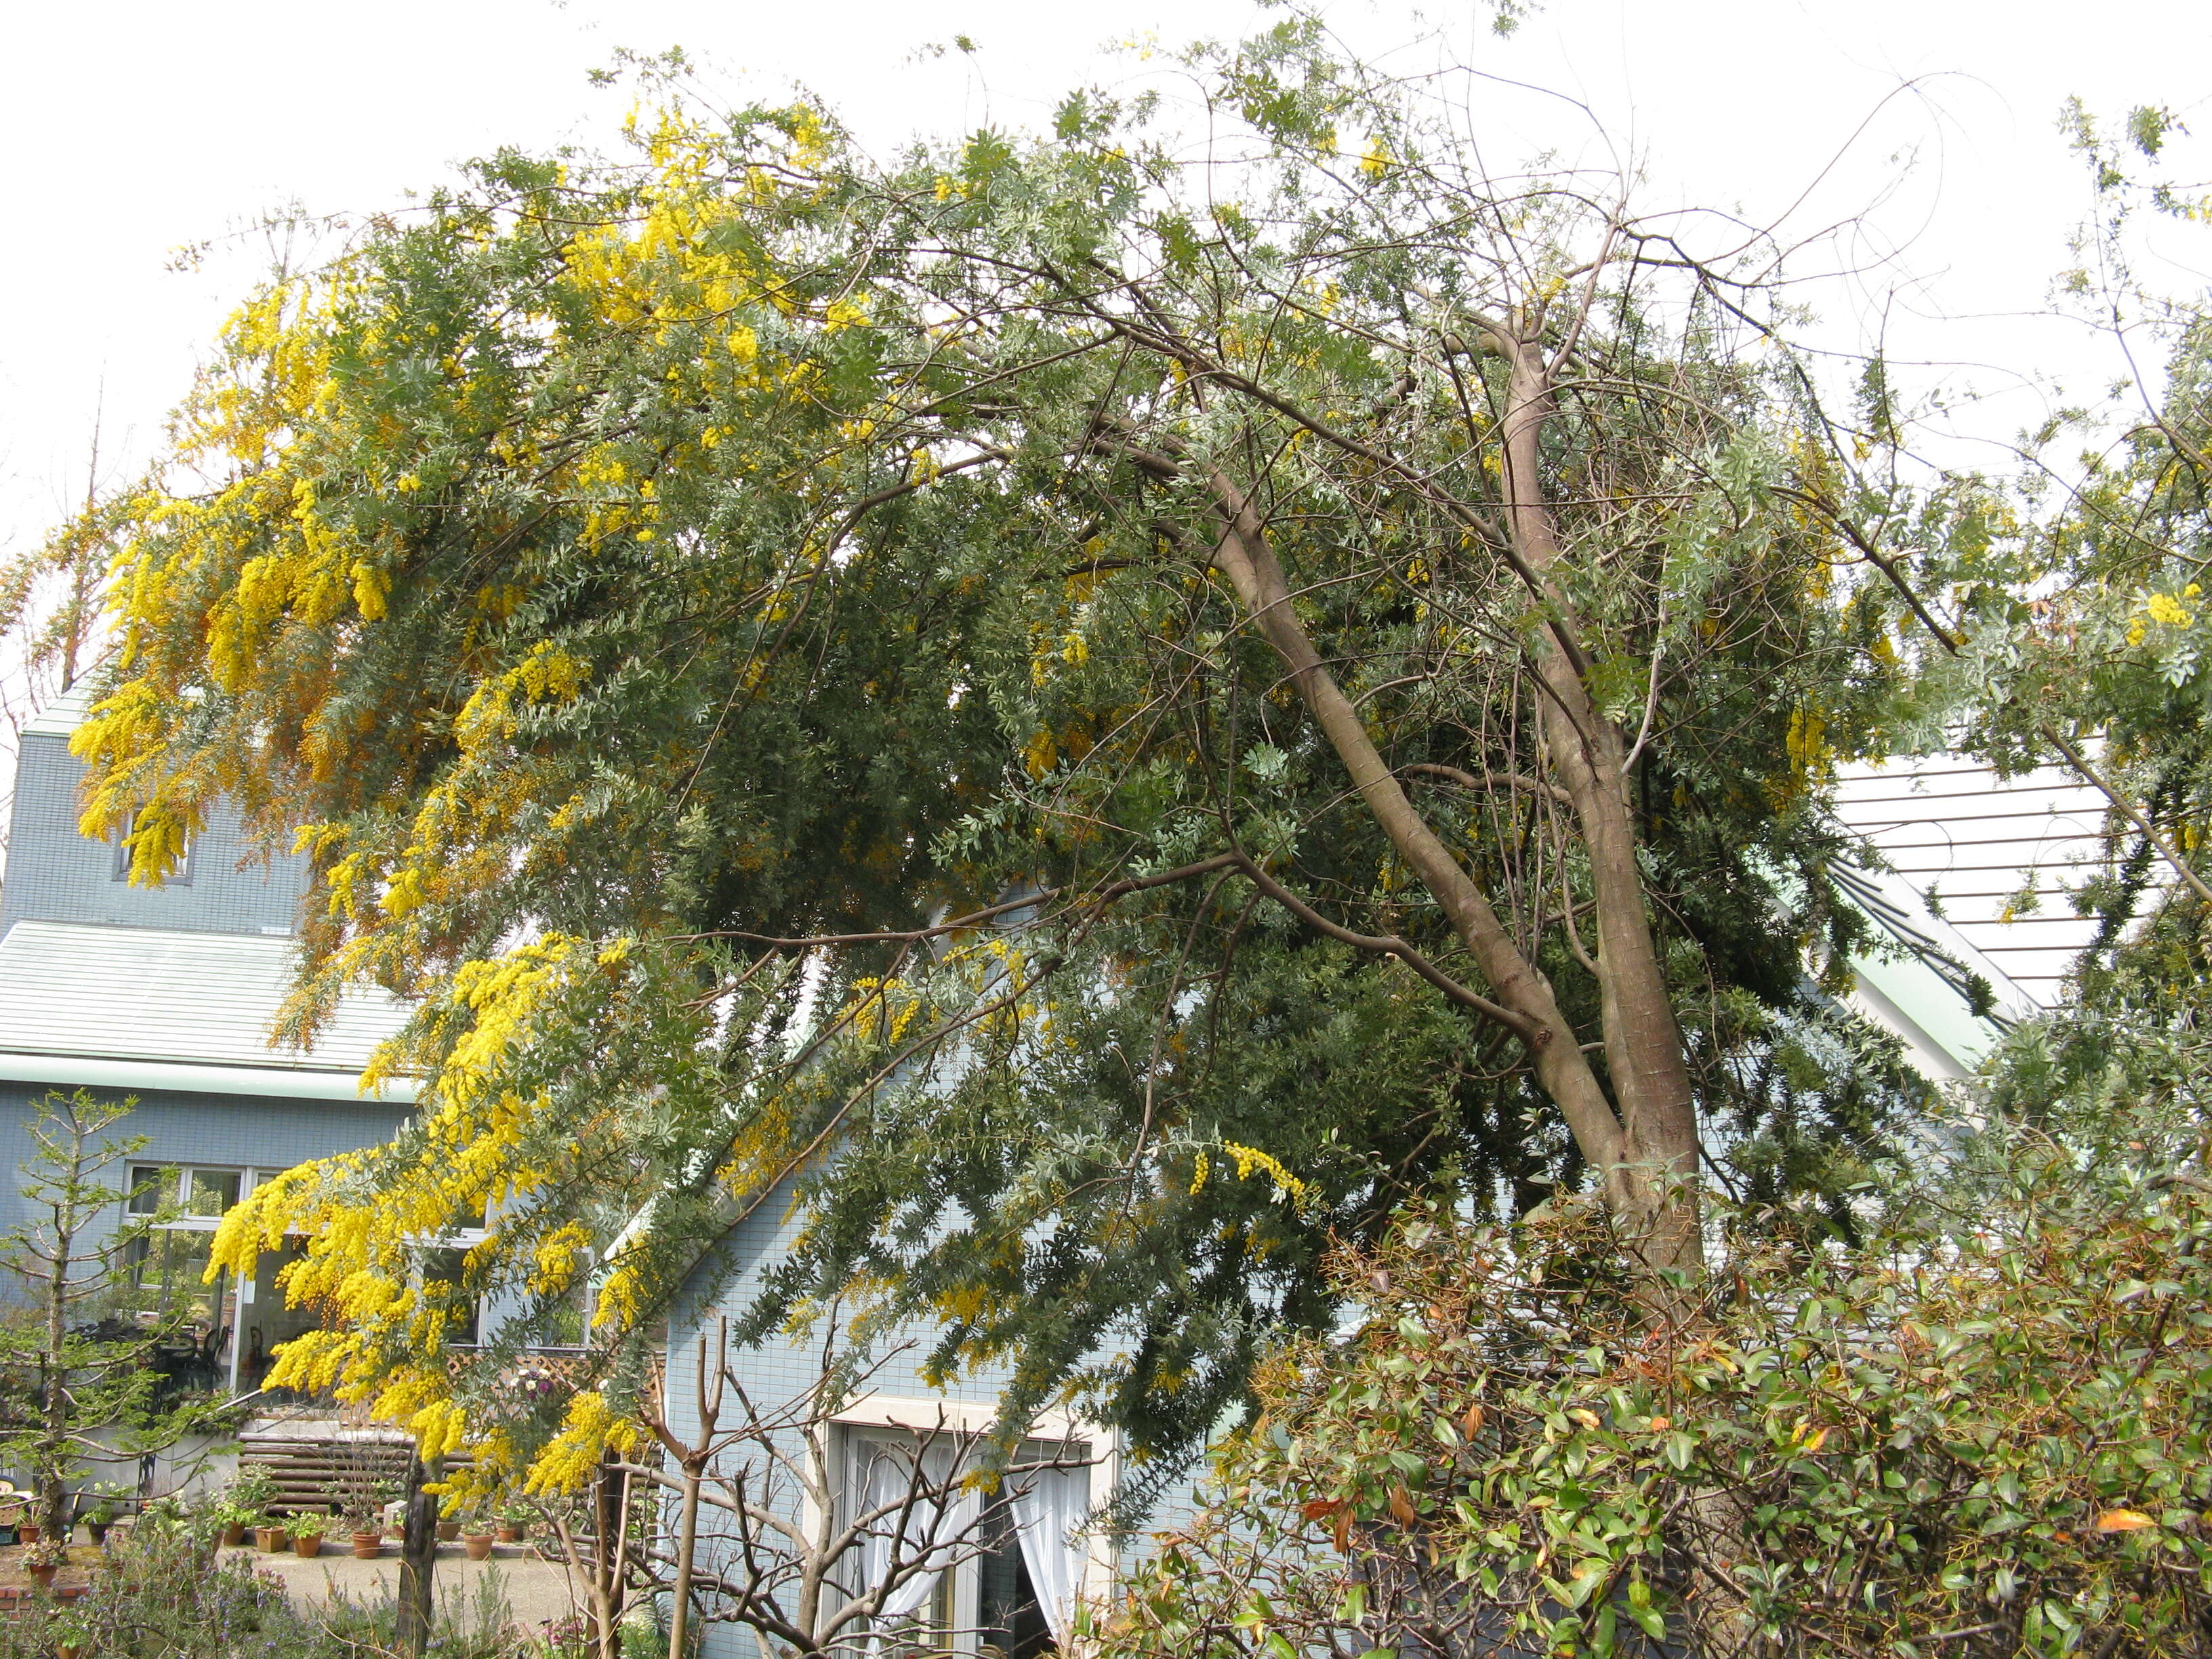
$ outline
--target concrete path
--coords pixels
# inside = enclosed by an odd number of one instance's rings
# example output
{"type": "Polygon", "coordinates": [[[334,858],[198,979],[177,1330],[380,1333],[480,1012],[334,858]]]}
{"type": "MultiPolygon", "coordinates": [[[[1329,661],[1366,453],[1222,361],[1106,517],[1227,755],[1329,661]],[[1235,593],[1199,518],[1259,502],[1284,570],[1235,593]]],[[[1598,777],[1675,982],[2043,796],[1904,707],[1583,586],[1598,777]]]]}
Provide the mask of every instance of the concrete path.
{"type": "MultiPolygon", "coordinates": [[[[529,1546],[495,1546],[493,1559],[481,1564],[469,1560],[461,1543],[440,1545],[434,1582],[441,1617],[473,1618],[480,1587],[492,1583],[507,1604],[509,1622],[535,1634],[544,1624],[566,1620],[574,1611],[563,1565],[539,1559],[529,1546]]],[[[226,1560],[247,1560],[281,1580],[295,1606],[305,1610],[328,1600],[335,1589],[356,1601],[380,1601],[397,1595],[400,1564],[393,1545],[374,1561],[356,1560],[343,1543],[309,1560],[290,1553],[266,1555],[248,1545],[222,1551],[226,1560]]]]}

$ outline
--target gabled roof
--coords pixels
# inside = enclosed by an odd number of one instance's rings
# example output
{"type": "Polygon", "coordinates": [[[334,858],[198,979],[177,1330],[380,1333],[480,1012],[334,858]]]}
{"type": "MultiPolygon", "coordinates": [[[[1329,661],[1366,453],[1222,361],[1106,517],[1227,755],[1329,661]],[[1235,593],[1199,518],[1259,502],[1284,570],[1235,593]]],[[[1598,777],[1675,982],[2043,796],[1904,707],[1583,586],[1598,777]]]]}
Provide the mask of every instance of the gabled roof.
{"type": "MultiPolygon", "coordinates": [[[[33,1082],[339,1099],[359,1098],[358,1078],[374,1048],[406,1022],[408,1006],[379,989],[349,991],[310,1051],[269,1047],[270,1029],[289,988],[295,945],[286,938],[24,920],[0,938],[0,1077],[33,1082]]],[[[413,1085],[395,1081],[376,1097],[395,1103],[412,1100],[413,1085]]]]}
{"type": "Polygon", "coordinates": [[[57,696],[22,728],[22,736],[52,736],[68,737],[83,720],[93,700],[88,682],[81,678],[73,688],[57,696]]]}
{"type": "Polygon", "coordinates": [[[1847,769],[1838,780],[1836,816],[1880,855],[1867,865],[1834,872],[1840,884],[1897,948],[1851,963],[1859,982],[1851,1000],[1864,1013],[1902,1039],[1923,1073],[1941,1081],[1969,1074],[2011,1023],[2054,1009],[2063,998],[2065,977],[2097,924],[2075,913],[2069,896],[2112,853],[2106,804],[2098,791],[2063,770],[2049,767],[2006,781],[1984,764],[1937,756],[1847,769]],[[1972,1012],[1967,975],[1984,978],[1994,994],[1990,1016],[1972,1012]]]}
{"type": "Polygon", "coordinates": [[[1933,911],[2031,1000],[2030,1011],[2056,1007],[2075,958],[2096,933],[2096,922],[2075,914],[2069,895],[2111,854],[2106,804],[2099,792],[2059,768],[2043,768],[2009,780],[2000,780],[1989,766],[1948,756],[1848,769],[1838,780],[1836,812],[1844,825],[1867,840],[1933,911]]]}

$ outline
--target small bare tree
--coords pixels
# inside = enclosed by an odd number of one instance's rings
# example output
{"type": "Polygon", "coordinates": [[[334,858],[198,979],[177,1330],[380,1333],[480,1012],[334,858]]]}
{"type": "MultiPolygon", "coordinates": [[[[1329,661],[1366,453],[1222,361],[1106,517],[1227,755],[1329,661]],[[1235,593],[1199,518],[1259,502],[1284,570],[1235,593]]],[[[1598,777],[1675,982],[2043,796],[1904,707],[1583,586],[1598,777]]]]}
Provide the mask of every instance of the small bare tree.
{"type": "Polygon", "coordinates": [[[36,1318],[0,1329],[0,1366],[13,1382],[0,1419],[0,1455],[29,1465],[36,1492],[36,1515],[54,1537],[65,1537],[71,1520],[67,1483],[70,1470],[87,1459],[135,1456],[173,1443],[198,1423],[201,1408],[189,1401],[158,1405],[159,1370],[148,1363],[155,1346],[184,1321],[184,1309],[172,1305],[151,1324],[112,1316],[115,1294],[127,1281],[131,1250],[161,1213],[126,1214],[120,1225],[103,1226],[137,1194],[102,1178],[145,1145],[144,1137],[118,1138],[108,1133],[137,1103],[103,1102],[80,1089],[70,1095],[52,1091],[36,1104],[19,1192],[32,1218],[0,1237],[0,1262],[27,1284],[36,1318]],[[94,1429],[111,1431],[112,1443],[94,1437],[94,1429]]]}
{"type": "Polygon", "coordinates": [[[633,1479],[633,1468],[611,1449],[602,1458],[586,1491],[577,1498],[540,1498],[537,1504],[556,1558],[566,1568],[573,1597],[576,1585],[582,1585],[581,1618],[586,1632],[586,1650],[597,1659],[620,1659],[620,1627],[634,1592],[651,1582],[639,1571],[631,1541],[633,1513],[640,1492],[633,1479]]]}
{"type": "Polygon", "coordinates": [[[646,1419],[663,1459],[617,1466],[639,1487],[662,1494],[669,1524],[631,1557],[640,1579],[671,1596],[670,1653],[684,1654],[698,1623],[730,1622],[749,1630],[766,1651],[795,1659],[868,1653],[883,1637],[920,1622],[939,1578],[992,1547],[992,1504],[1019,1496],[1048,1470],[1085,1467],[1091,1460],[1063,1444],[1042,1455],[999,1460],[994,1437],[954,1425],[942,1410],[930,1425],[870,1428],[865,1457],[845,1455],[836,1439],[843,1417],[864,1401],[885,1359],[856,1368],[841,1353],[834,1320],[811,1386],[780,1405],[757,1400],[731,1362],[726,1322],[720,1319],[670,1364],[670,1382],[688,1382],[693,1409],[689,1433],[671,1420],[666,1391],[647,1403],[646,1419]]]}

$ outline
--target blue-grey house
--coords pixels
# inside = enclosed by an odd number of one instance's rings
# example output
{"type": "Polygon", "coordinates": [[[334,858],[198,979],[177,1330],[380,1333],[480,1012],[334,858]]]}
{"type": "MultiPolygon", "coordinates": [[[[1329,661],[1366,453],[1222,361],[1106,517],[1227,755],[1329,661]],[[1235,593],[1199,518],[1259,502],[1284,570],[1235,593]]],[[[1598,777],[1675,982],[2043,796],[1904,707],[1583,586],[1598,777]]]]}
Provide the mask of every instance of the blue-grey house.
{"type": "MultiPolygon", "coordinates": [[[[236,1395],[252,1389],[270,1352],[312,1316],[284,1309],[272,1281],[291,1253],[264,1257],[253,1284],[201,1282],[220,1213],[262,1180],[300,1162],[387,1139],[411,1110],[411,1089],[397,1085],[379,1099],[362,1098],[359,1077],[371,1049],[405,1018],[405,1007],[380,993],[350,994],[312,1052],[270,1048],[269,1034],[291,969],[295,925],[307,880],[302,860],[258,860],[233,815],[217,812],[161,888],[129,884],[119,848],[84,838],[76,829],[83,768],[67,746],[87,702],[82,691],[59,698],[22,732],[0,908],[0,1155],[19,1167],[27,1155],[31,1103],[51,1090],[84,1087],[100,1098],[137,1102],[118,1133],[146,1139],[131,1174],[160,1188],[139,1202],[155,1211],[165,1194],[181,1212],[138,1251],[134,1291],[146,1310],[187,1305],[199,1337],[201,1380],[236,1395]]],[[[0,1231],[25,1220],[15,1182],[0,1190],[0,1231]]]]}

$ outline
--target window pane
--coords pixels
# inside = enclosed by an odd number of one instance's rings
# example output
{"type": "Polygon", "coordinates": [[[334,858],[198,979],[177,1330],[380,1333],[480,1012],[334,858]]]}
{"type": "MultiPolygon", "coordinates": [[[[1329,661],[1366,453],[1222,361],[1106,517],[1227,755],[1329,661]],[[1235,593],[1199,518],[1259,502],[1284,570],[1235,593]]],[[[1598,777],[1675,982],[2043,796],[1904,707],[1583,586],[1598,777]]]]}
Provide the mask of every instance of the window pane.
{"type": "Polygon", "coordinates": [[[204,1324],[212,1323],[218,1287],[202,1281],[210,1262],[214,1235],[207,1231],[157,1228],[147,1236],[136,1267],[140,1308],[156,1316],[181,1311],[191,1321],[204,1324]]]}
{"type": "Polygon", "coordinates": [[[443,1285],[454,1287],[455,1294],[445,1304],[451,1321],[447,1330],[448,1341],[472,1344],[477,1340],[477,1310],[474,1302],[463,1299],[458,1293],[463,1277],[465,1251],[457,1249],[437,1249],[427,1253],[422,1271],[425,1285],[443,1285]]]}
{"type": "Polygon", "coordinates": [[[1018,1537],[1012,1504],[1001,1499],[985,1512],[982,1553],[977,1559],[979,1645],[981,1659],[1042,1659],[1053,1651],[1052,1633],[1030,1577],[1018,1537]]]}
{"type": "MultiPolygon", "coordinates": [[[[189,883],[195,837],[187,830],[181,847],[162,872],[164,881],[189,883]]],[[[133,853],[127,834],[114,841],[111,873],[113,879],[119,881],[128,879],[133,853]]],[[[135,834],[139,827],[139,820],[134,819],[131,834],[135,834]]]]}
{"type": "Polygon", "coordinates": [[[175,1200],[180,1170],[173,1166],[133,1165],[130,1169],[131,1194],[128,1209],[133,1214],[151,1214],[175,1200]]]}
{"type": "MultiPolygon", "coordinates": [[[[944,1492],[963,1452],[947,1438],[931,1443],[921,1477],[916,1474],[917,1437],[906,1432],[876,1434],[848,1431],[842,1507],[856,1522],[866,1516],[860,1545],[842,1565],[856,1592],[884,1581],[896,1561],[903,1565],[926,1553],[956,1555],[965,1553],[960,1540],[974,1523],[973,1500],[944,1492]],[[899,1507],[911,1499],[912,1508],[902,1516],[899,1507]]],[[[955,1583],[962,1570],[957,1566],[901,1578],[877,1625],[881,1659],[920,1659],[951,1653],[955,1583]]]]}
{"type": "Polygon", "coordinates": [[[240,1175],[235,1171],[198,1170],[192,1170],[191,1190],[185,1212],[198,1217],[218,1218],[239,1201],[240,1175]]]}

